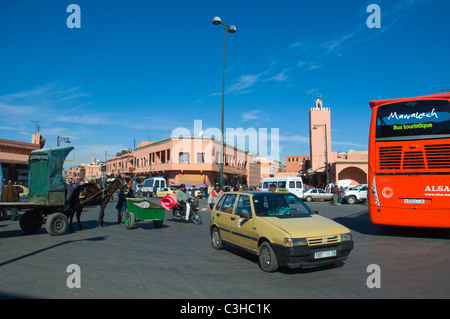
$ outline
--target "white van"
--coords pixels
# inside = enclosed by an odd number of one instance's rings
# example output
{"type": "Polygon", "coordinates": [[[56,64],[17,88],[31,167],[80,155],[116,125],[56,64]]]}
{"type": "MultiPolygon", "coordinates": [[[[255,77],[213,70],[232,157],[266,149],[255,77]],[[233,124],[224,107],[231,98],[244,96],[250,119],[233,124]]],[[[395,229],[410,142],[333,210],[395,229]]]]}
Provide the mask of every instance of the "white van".
{"type": "Polygon", "coordinates": [[[295,195],[301,199],[303,198],[303,182],[301,177],[288,176],[286,177],[273,177],[263,178],[257,187],[257,190],[264,191],[268,191],[272,184],[276,188],[285,188],[291,193],[295,195]]]}
{"type": "Polygon", "coordinates": [[[143,183],[143,185],[140,191],[143,195],[152,196],[153,194],[153,190],[154,186],[156,186],[156,190],[167,187],[167,183],[165,179],[162,177],[150,177],[152,178],[145,179],[143,183]]]}

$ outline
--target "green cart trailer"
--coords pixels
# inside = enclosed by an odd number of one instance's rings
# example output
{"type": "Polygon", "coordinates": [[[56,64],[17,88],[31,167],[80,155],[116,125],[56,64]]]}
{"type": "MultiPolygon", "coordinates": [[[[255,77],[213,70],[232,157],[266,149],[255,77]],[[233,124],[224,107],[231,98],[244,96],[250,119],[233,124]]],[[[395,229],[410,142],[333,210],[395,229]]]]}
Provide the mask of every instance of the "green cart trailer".
{"type": "Polygon", "coordinates": [[[64,234],[68,225],[68,217],[66,213],[69,205],[71,190],[68,184],[65,184],[62,175],[63,165],[67,156],[75,147],[64,147],[66,146],[35,150],[31,152],[28,162],[29,166],[29,186],[30,194],[28,202],[4,202],[0,203],[0,208],[17,207],[20,211],[25,211],[20,218],[20,225],[21,229],[28,233],[33,233],[39,230],[45,222],[47,232],[54,236],[64,234]]]}
{"type": "Polygon", "coordinates": [[[163,224],[165,212],[165,209],[157,204],[154,203],[143,198],[137,197],[139,198],[126,198],[127,202],[127,210],[125,220],[125,225],[127,229],[132,229],[137,221],[145,221],[152,220],[155,228],[160,228],[163,224]]]}

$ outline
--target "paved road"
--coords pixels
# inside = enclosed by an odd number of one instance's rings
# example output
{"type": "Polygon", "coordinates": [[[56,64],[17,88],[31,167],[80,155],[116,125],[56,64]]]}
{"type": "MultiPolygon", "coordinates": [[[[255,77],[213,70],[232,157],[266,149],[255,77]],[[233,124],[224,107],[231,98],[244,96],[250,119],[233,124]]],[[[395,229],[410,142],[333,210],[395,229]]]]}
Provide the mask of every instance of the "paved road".
{"type": "MultiPolygon", "coordinates": [[[[151,222],[139,222],[134,230],[127,230],[123,225],[118,225],[113,201],[107,208],[106,227],[102,229],[95,228],[99,207],[89,208],[83,212],[82,219],[85,230],[70,232],[62,236],[54,237],[47,234],[44,227],[37,234],[27,235],[20,230],[19,222],[0,221],[0,297],[65,298],[282,298],[448,298],[450,294],[450,232],[446,230],[431,230],[403,228],[386,230],[370,223],[366,205],[343,205],[335,207],[326,202],[315,202],[310,204],[311,208],[351,229],[354,235],[355,247],[346,262],[337,265],[299,271],[284,269],[275,273],[265,273],[259,267],[255,256],[230,247],[220,251],[214,250],[211,245],[209,235],[209,211],[202,211],[203,225],[195,225],[191,222],[174,222],[168,213],[162,228],[156,230],[151,222]],[[67,289],[66,281],[69,275],[66,268],[71,264],[79,265],[81,272],[81,288],[67,289]],[[381,288],[367,288],[368,268],[371,264],[379,265],[381,274],[381,288]]],[[[202,199],[201,205],[206,208],[206,202],[202,199]]]]}

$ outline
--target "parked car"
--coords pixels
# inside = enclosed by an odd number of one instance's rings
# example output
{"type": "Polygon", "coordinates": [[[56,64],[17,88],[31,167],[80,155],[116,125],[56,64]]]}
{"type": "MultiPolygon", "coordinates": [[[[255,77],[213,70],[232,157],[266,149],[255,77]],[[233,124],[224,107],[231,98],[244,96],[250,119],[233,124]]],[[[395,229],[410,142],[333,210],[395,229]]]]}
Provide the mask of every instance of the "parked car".
{"type": "Polygon", "coordinates": [[[344,200],[349,204],[354,204],[358,202],[362,202],[366,200],[367,199],[368,185],[366,184],[360,184],[362,185],[358,185],[353,188],[351,188],[347,189],[344,193],[344,200]]]}
{"type": "Polygon", "coordinates": [[[347,259],[348,256],[354,245],[351,233],[349,229],[329,219],[323,217],[314,212],[296,196],[289,192],[283,193],[254,191],[256,192],[230,192],[223,195],[211,211],[210,232],[213,248],[222,249],[225,242],[256,254],[259,258],[259,265],[265,272],[272,272],[277,270],[279,266],[285,266],[291,268],[299,268],[330,264],[347,259]]]}
{"type": "MultiPolygon", "coordinates": [[[[193,197],[198,198],[202,198],[202,191],[199,189],[194,188],[194,192],[195,196],[193,197]]],[[[187,188],[187,192],[192,193],[192,188],[188,189],[187,188]]]]}
{"type": "Polygon", "coordinates": [[[287,177],[271,177],[263,178],[257,186],[257,190],[262,191],[267,191],[273,187],[277,189],[279,188],[286,189],[291,193],[301,198],[303,197],[304,187],[302,177],[295,177],[289,176],[287,177]]]}
{"type": "Polygon", "coordinates": [[[303,197],[304,200],[308,202],[310,202],[314,200],[332,200],[333,198],[333,194],[329,193],[326,193],[324,190],[320,189],[308,189],[308,190],[304,192],[303,197]]]}
{"type": "Polygon", "coordinates": [[[19,197],[20,201],[25,201],[29,199],[29,189],[26,187],[22,185],[20,185],[14,184],[16,185],[12,185],[17,189],[19,193],[19,197]]]}
{"type": "Polygon", "coordinates": [[[145,179],[143,183],[143,188],[142,186],[141,193],[144,195],[149,196],[153,196],[153,190],[156,186],[156,190],[167,187],[167,185],[166,180],[162,177],[150,177],[152,178],[145,179]]]}
{"type": "Polygon", "coordinates": [[[176,195],[178,189],[173,187],[168,187],[170,188],[162,188],[158,190],[156,194],[157,196],[157,197],[161,198],[168,195],[176,195]]]}

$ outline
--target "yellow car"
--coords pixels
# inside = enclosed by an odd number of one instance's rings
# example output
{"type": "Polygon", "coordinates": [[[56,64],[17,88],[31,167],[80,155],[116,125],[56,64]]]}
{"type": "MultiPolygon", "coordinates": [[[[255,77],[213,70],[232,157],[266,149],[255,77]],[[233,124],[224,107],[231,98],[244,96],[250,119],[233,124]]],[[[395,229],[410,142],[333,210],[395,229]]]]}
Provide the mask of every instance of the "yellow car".
{"type": "Polygon", "coordinates": [[[354,246],[351,233],[349,229],[335,222],[321,216],[312,211],[297,197],[291,193],[275,192],[230,192],[223,195],[211,211],[211,219],[210,232],[213,248],[222,249],[224,243],[229,243],[251,252],[259,256],[259,265],[264,271],[273,272],[280,266],[292,268],[299,268],[323,265],[345,260],[354,246]]]}
{"type": "Polygon", "coordinates": [[[15,186],[19,193],[20,199],[27,198],[29,195],[29,189],[26,187],[22,185],[16,185],[18,184],[12,186],[15,186]]]}

